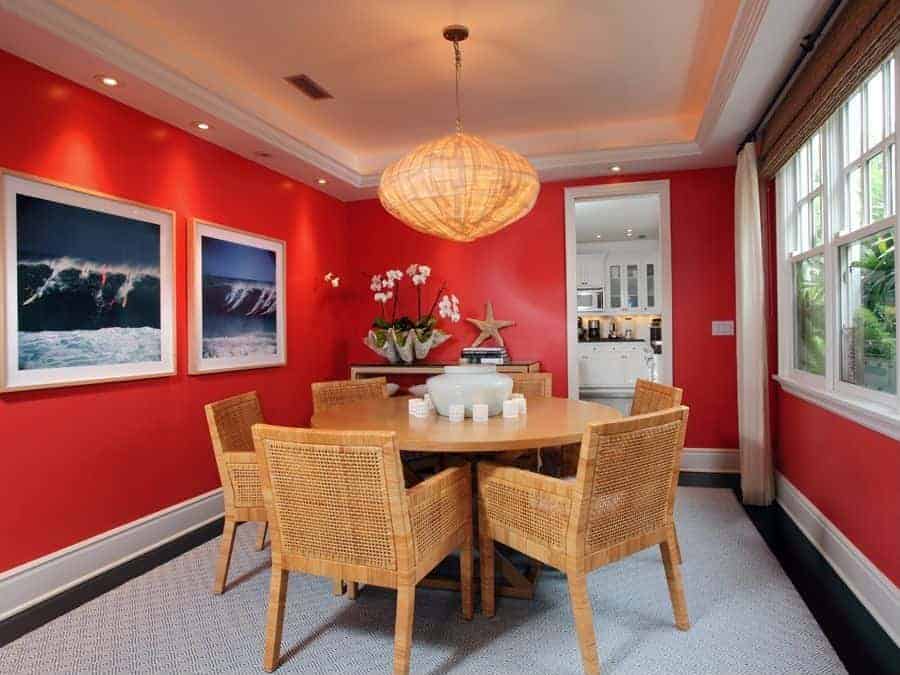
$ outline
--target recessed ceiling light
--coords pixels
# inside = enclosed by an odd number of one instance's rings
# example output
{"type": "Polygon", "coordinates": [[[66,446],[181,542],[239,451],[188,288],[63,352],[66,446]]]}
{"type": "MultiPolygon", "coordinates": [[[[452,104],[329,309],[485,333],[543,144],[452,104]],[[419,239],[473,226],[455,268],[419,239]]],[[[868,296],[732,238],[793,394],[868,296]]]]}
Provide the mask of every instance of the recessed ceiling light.
{"type": "Polygon", "coordinates": [[[596,238],[599,239],[603,238],[602,237],[602,234],[596,234],[596,238]]]}
{"type": "Polygon", "coordinates": [[[324,185],[328,183],[327,179],[323,178],[319,178],[316,182],[320,185],[324,185]]]}
{"type": "Polygon", "coordinates": [[[196,121],[192,123],[194,127],[200,130],[205,131],[210,130],[211,126],[207,122],[201,121],[196,121]]]}
{"type": "Polygon", "coordinates": [[[620,172],[622,167],[616,164],[611,166],[610,169],[613,172],[620,172]]]}
{"type": "Polygon", "coordinates": [[[110,87],[115,87],[121,85],[118,79],[112,76],[99,74],[94,76],[96,80],[105,86],[110,87]]]}

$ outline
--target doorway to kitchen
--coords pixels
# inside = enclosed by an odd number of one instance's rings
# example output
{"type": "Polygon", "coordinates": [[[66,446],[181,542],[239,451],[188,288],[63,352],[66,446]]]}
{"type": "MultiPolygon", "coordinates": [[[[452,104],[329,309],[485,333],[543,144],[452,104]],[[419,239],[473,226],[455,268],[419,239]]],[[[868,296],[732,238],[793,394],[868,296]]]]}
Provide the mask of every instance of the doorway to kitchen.
{"type": "Polygon", "coordinates": [[[569,397],[602,401],[627,413],[637,377],[672,384],[671,250],[669,180],[575,187],[565,189],[567,321],[567,346],[569,397]]]}

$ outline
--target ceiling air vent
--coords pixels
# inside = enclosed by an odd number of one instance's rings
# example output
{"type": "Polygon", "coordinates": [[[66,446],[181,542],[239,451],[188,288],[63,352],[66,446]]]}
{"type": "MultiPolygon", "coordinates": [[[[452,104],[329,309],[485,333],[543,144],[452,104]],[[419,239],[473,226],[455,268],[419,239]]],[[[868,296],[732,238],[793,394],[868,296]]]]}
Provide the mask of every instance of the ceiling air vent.
{"type": "Polygon", "coordinates": [[[293,85],[308,97],[314,100],[333,99],[332,95],[320,85],[305,74],[286,77],[286,81],[293,85]]]}

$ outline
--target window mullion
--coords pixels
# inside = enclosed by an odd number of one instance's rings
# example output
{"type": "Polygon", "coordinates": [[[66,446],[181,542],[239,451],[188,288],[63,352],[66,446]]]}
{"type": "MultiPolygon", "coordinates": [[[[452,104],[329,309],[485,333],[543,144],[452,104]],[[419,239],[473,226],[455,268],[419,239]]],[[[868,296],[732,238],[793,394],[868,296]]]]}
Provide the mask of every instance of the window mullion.
{"type": "MultiPolygon", "coordinates": [[[[896,206],[900,190],[900,180],[898,176],[900,172],[894,169],[900,161],[896,156],[899,147],[895,141],[894,150],[892,156],[893,162],[888,162],[888,176],[893,185],[891,206],[894,214],[894,261],[896,270],[898,260],[897,245],[900,240],[900,210],[896,206]]],[[[887,106],[893,106],[890,112],[894,139],[898,136],[897,112],[900,108],[900,69],[897,64],[900,59],[900,45],[894,49],[894,61],[892,71],[893,83],[893,101],[888,95],[884,96],[887,106]]],[[[894,393],[895,397],[895,410],[900,414],[900,377],[897,377],[897,386],[894,393]]],[[[895,364],[900,365],[900,342],[895,334],[895,364]]],[[[900,315],[900,296],[895,289],[895,316],[900,315]]],[[[889,78],[884,77],[886,87],[889,78]]]]}
{"type": "Polygon", "coordinates": [[[834,232],[841,221],[843,198],[842,181],[844,176],[841,166],[843,162],[842,151],[844,145],[841,131],[843,127],[840,116],[827,121],[822,142],[823,168],[822,195],[823,203],[822,213],[824,233],[825,287],[825,386],[827,391],[834,392],[836,385],[836,380],[839,375],[838,323],[840,319],[836,304],[839,290],[838,263],[833,242],[834,232]]]}

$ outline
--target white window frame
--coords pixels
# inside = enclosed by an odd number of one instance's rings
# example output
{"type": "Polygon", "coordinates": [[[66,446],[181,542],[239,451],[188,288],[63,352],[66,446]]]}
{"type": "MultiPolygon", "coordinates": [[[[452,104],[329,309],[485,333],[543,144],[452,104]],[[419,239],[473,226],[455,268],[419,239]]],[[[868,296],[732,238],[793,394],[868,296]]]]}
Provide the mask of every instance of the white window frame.
{"type": "MultiPolygon", "coordinates": [[[[897,152],[897,123],[900,50],[899,46],[894,52],[892,99],[882,96],[893,123],[893,131],[880,142],[851,162],[845,162],[844,104],[821,128],[822,181],[820,186],[798,199],[795,157],[779,172],[776,181],[778,284],[779,373],[776,378],[788,392],[896,439],[900,440],[900,392],[881,392],[841,381],[840,327],[840,247],[893,227],[895,246],[895,268],[897,261],[896,244],[900,238],[900,211],[897,207],[900,185],[897,152]],[[805,258],[824,255],[826,359],[824,376],[795,368],[795,322],[794,265],[805,258]],[[864,222],[868,222],[868,160],[880,152],[885,152],[885,182],[893,185],[893,190],[886,190],[886,210],[894,213],[886,218],[851,231],[838,228],[849,221],[848,176],[856,167],[862,168],[864,222]],[[794,234],[801,204],[810,203],[817,194],[822,196],[823,244],[800,251],[794,250],[794,234]],[[894,145],[894,169],[888,161],[887,149],[894,145]]],[[[862,124],[863,148],[867,141],[867,113],[863,104],[862,124]]],[[[854,93],[864,90],[874,71],[854,93]]]]}

